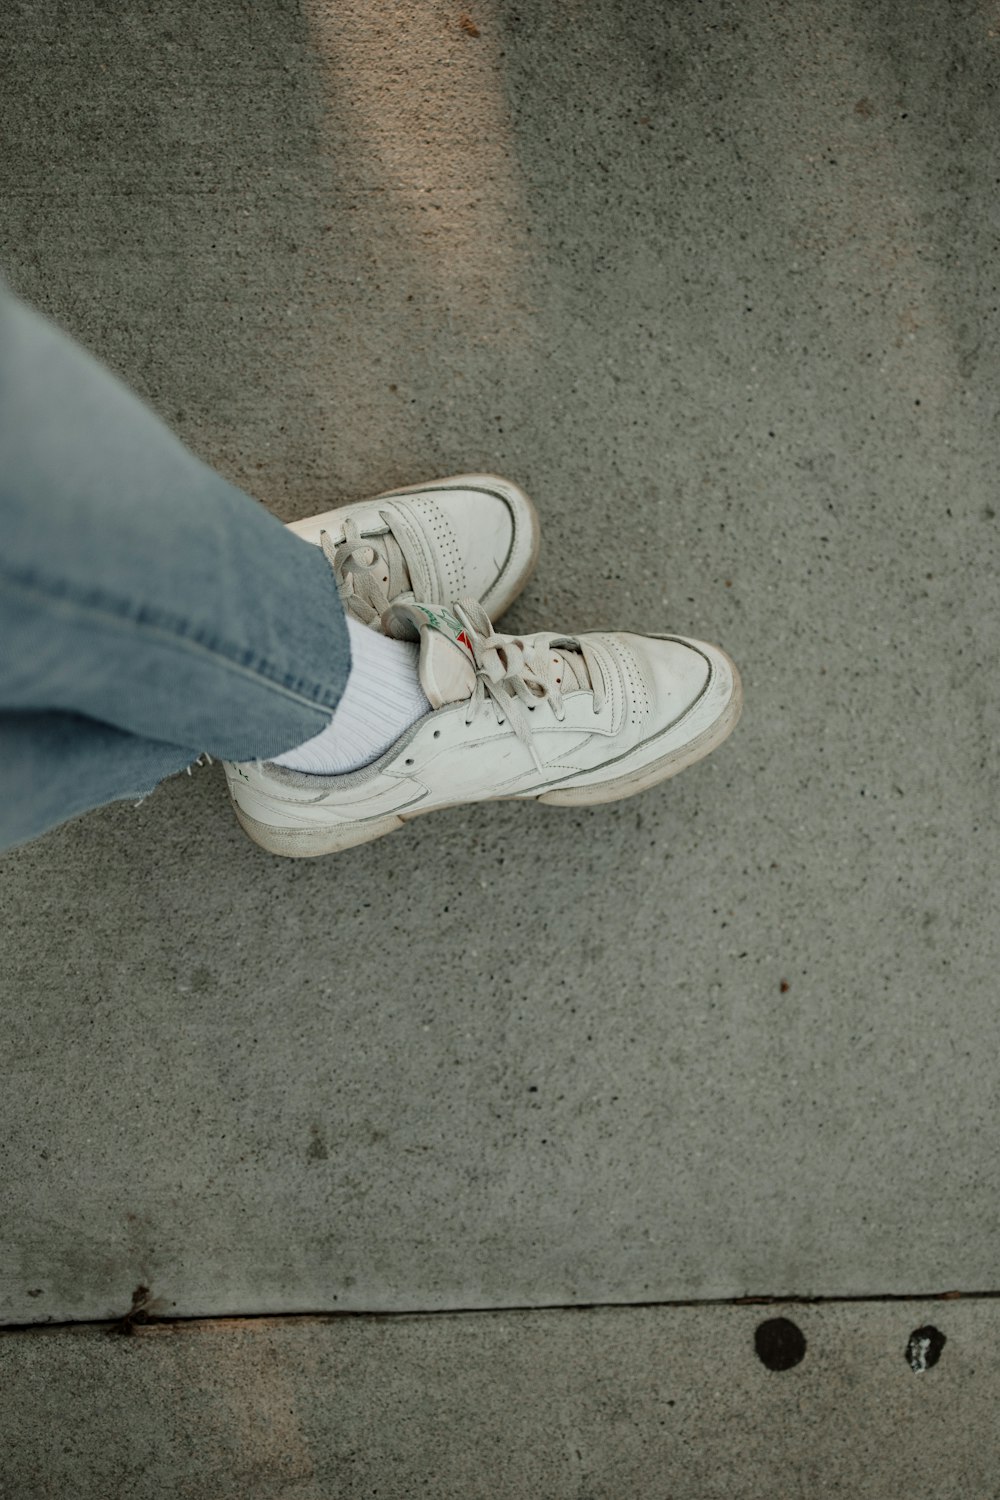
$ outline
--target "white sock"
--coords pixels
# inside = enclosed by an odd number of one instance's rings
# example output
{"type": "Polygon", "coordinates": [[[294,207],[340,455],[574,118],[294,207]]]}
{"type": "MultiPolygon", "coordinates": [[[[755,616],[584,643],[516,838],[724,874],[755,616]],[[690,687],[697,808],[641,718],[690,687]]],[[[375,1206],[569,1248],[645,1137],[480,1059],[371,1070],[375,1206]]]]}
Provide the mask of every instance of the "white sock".
{"type": "Polygon", "coordinates": [[[419,647],[416,643],[391,639],[347,616],[352,658],[347,686],[327,728],[298,747],[271,758],[280,765],[315,774],[342,774],[369,764],[394,743],[417,720],[432,710],[418,676],[419,647]]]}

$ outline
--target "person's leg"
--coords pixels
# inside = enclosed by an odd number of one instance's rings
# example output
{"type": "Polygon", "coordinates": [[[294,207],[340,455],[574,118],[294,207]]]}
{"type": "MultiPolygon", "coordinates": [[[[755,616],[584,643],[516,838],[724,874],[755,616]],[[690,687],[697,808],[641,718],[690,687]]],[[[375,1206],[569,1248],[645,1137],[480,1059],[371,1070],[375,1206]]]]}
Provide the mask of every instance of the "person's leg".
{"type": "Polygon", "coordinates": [[[69,713],[32,711],[0,713],[0,853],[29,841],[81,813],[127,797],[135,801],[149,794],[163,779],[189,766],[194,757],[190,750],[133,735],[95,720],[69,713]]]}
{"type": "Polygon", "coordinates": [[[232,760],[263,759],[299,745],[328,727],[351,668],[349,638],[333,577],[323,552],[299,539],[257,503],[195,458],[147,407],[75,343],[0,286],[0,810],[0,848],[33,836],[83,810],[143,792],[205,751],[232,760]],[[26,747],[37,742],[37,776],[25,772],[26,747]]]}

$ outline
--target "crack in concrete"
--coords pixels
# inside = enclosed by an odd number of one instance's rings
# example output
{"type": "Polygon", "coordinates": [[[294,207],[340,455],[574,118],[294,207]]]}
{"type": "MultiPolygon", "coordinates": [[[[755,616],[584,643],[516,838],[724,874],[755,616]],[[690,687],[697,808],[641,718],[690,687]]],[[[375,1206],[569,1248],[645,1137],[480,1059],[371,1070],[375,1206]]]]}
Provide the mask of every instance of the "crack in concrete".
{"type": "Polygon", "coordinates": [[[1000,1300],[1000,1290],[961,1291],[819,1295],[790,1294],[786,1295],[759,1294],[745,1297],[613,1302],[534,1304],[428,1309],[371,1309],[337,1310],[322,1309],[293,1313],[271,1312],[164,1315],[148,1312],[151,1299],[148,1288],[138,1287],[133,1297],[132,1305],[124,1317],[0,1324],[0,1336],[16,1332],[64,1329],[69,1327],[106,1329],[109,1334],[120,1335],[159,1325],[204,1323],[219,1321],[273,1321],[290,1322],[310,1320],[342,1321],[349,1319],[387,1320],[475,1316],[495,1314],[559,1312],[582,1313],[611,1309],[650,1310],[660,1308],[690,1308],[776,1306],[815,1306],[872,1303],[911,1303],[1000,1300]]]}

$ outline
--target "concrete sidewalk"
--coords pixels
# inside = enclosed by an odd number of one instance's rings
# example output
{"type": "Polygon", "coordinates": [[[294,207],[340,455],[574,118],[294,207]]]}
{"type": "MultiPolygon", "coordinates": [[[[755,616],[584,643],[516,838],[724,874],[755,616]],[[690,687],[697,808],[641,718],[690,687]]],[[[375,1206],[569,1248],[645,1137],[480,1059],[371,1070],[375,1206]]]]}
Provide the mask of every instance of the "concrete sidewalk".
{"type": "MultiPolygon", "coordinates": [[[[0,263],[13,285],[118,370],[204,458],[287,520],[402,483],[476,468],[508,474],[532,493],[543,519],[543,557],[512,627],[672,629],[722,643],[743,671],[748,705],[738,733],[715,757],[641,799],[584,813],[505,805],[447,812],[339,859],[282,863],[249,844],[234,822],[217,768],[172,780],[145,803],[92,814],[0,862],[3,973],[0,1318],[14,1324],[121,1317],[140,1283],[161,1316],[512,1308],[724,1298],[993,1292],[998,1254],[997,559],[998,232],[995,110],[1000,18],[984,3],[541,4],[294,0],[83,4],[23,0],[0,20],[0,263]]],[[[18,1332],[3,1347],[15,1362],[98,1345],[18,1332]]],[[[850,1315],[875,1336],[885,1314],[867,1303],[850,1315]]],[[[989,1338],[991,1303],[960,1309],[989,1338]]],[[[969,1430],[947,1429],[974,1472],[969,1430]]],[[[593,1494],[631,1494],[610,1471],[593,1494]]]]}
{"type": "Polygon", "coordinates": [[[691,1500],[793,1500],[835,1495],[871,1500],[916,1493],[946,1500],[996,1496],[1000,1446],[995,1420],[1000,1320],[996,1301],[752,1308],[706,1307],[445,1315],[426,1317],[213,1321],[140,1327],[127,1339],[106,1328],[68,1328],[0,1336],[0,1375],[6,1394],[0,1424],[5,1460],[4,1500],[61,1500],[68,1495],[197,1500],[369,1500],[404,1500],[420,1494],[448,1500],[607,1500],[649,1495],[691,1500]],[[769,1370],[755,1352],[759,1329],[778,1316],[794,1322],[806,1345],[800,1363],[769,1370]],[[913,1333],[928,1327],[945,1342],[931,1365],[913,1333]]]}

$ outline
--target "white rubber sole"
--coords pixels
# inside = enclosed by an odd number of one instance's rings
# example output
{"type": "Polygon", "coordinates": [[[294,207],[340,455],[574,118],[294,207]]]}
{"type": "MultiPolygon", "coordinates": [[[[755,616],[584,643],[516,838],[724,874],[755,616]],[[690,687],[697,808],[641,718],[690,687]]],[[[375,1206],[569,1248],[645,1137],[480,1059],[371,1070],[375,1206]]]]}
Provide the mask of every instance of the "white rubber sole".
{"type": "MultiPolygon", "coordinates": [[[[532,797],[496,798],[480,799],[482,803],[495,800],[533,800],[552,806],[595,806],[626,799],[668,779],[702,759],[720,746],[735,728],[742,712],[743,694],[739,671],[729,657],[724,655],[733,675],[733,691],[721,715],[694,739],[632,773],[593,784],[555,788],[532,797]]],[[[269,852],[283,857],[310,858],[344,851],[393,833],[416,818],[454,806],[477,806],[477,802],[463,801],[418,809],[406,814],[389,814],[380,818],[328,828],[283,828],[265,824],[244,811],[235,798],[227,771],[227,782],[237,819],[251,840],[269,852]]]]}

